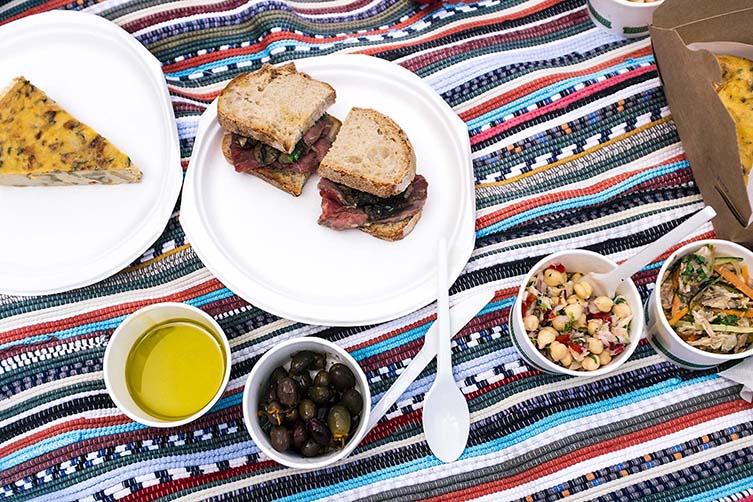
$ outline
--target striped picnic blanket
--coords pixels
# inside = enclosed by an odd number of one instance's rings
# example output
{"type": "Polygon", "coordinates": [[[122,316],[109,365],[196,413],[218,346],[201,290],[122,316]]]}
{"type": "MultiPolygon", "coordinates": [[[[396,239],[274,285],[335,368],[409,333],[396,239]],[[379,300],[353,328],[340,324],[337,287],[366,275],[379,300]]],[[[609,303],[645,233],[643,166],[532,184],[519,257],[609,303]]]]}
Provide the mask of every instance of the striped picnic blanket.
{"type": "MultiPolygon", "coordinates": [[[[627,41],[602,33],[589,21],[585,0],[496,0],[424,6],[405,0],[103,0],[11,0],[0,3],[0,23],[53,8],[80,9],[108,18],[130,32],[162,62],[177,117],[184,166],[189,158],[199,116],[228,79],[268,61],[277,62],[337,52],[361,52],[394,61],[423,77],[468,124],[477,186],[477,244],[471,260],[451,291],[453,304],[478,289],[495,289],[495,300],[453,340],[455,375],[467,397],[473,420],[468,447],[458,463],[443,465],[430,453],[421,428],[421,407],[435,370],[432,364],[347,460],[324,470],[307,472],[283,468],[262,455],[244,428],[240,401],[246,377],[258,357],[279,341],[303,335],[322,336],[347,348],[364,368],[376,402],[417,352],[434,312],[431,306],[390,323],[353,328],[329,328],[304,325],[273,317],[238,298],[207,271],[186,241],[177,212],[153,247],[128,269],[94,286],[41,298],[0,297],[0,495],[16,499],[81,500],[339,500],[471,499],[544,501],[564,498],[613,501],[753,500],[753,408],[738,397],[740,388],[710,371],[693,372],[673,366],[644,342],[619,372],[602,379],[573,379],[542,374],[524,363],[511,345],[507,317],[519,281],[538,258],[557,250],[585,247],[622,261],[700,208],[702,204],[663,94],[649,40],[627,41]],[[228,390],[210,414],[187,426],[166,430],[147,429],[119,413],[105,391],[101,364],[108,337],[124,316],[144,305],[166,300],[191,303],[213,315],[230,337],[234,364],[228,390]]],[[[661,259],[638,273],[635,279],[644,298],[651,290],[661,259]]],[[[687,239],[713,235],[710,225],[687,239]]]]}

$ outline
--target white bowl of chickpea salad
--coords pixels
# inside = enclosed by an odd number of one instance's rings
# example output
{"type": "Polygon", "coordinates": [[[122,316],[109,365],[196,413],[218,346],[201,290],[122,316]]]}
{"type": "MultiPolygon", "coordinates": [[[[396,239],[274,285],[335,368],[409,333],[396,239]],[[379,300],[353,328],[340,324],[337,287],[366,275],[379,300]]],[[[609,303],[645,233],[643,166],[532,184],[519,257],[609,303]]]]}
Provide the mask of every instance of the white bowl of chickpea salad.
{"type": "Polygon", "coordinates": [[[584,250],[571,250],[552,254],[538,262],[525,278],[519,290],[511,315],[511,335],[515,346],[528,363],[545,372],[584,377],[600,376],[615,370],[628,359],[637,347],[644,328],[643,308],[639,292],[631,279],[622,284],[613,298],[597,295],[590,284],[581,278],[589,272],[605,273],[617,267],[616,263],[600,254],[584,250]]]}
{"type": "Polygon", "coordinates": [[[658,274],[655,288],[647,304],[648,327],[647,338],[655,349],[677,365],[691,369],[707,369],[728,361],[742,359],[753,355],[753,278],[749,274],[753,269],[753,253],[744,247],[725,240],[710,239],[692,242],[678,249],[666,259],[658,274]]]}

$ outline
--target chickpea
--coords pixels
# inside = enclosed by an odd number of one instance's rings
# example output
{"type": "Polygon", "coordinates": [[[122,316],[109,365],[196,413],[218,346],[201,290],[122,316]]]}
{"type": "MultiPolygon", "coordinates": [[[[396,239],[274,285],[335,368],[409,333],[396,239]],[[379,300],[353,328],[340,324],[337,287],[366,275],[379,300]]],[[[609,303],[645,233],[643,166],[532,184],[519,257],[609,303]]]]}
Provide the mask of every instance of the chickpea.
{"type": "Polygon", "coordinates": [[[573,358],[570,352],[568,350],[568,353],[559,361],[562,366],[566,368],[570,368],[569,367],[573,362],[573,358]]]}
{"type": "Polygon", "coordinates": [[[548,345],[555,341],[555,338],[559,335],[556,331],[550,327],[543,327],[539,332],[537,338],[537,344],[539,349],[542,350],[548,345]]]}
{"type": "Polygon", "coordinates": [[[551,343],[549,350],[551,358],[556,362],[561,360],[566,357],[569,353],[567,346],[559,342],[555,341],[551,343]]]}
{"type": "Polygon", "coordinates": [[[604,296],[600,296],[594,299],[594,304],[599,311],[606,313],[610,312],[614,304],[614,302],[608,297],[604,296]]]}
{"type": "Polygon", "coordinates": [[[583,276],[581,273],[575,273],[571,276],[570,280],[574,282],[574,283],[579,281],[583,276]]]}
{"type": "Polygon", "coordinates": [[[612,357],[609,353],[608,351],[603,351],[599,356],[599,361],[601,366],[604,366],[610,363],[612,359],[612,357]]]}
{"type": "Polygon", "coordinates": [[[567,298],[567,304],[582,304],[583,300],[578,297],[579,296],[573,294],[567,298]]]}
{"type": "Polygon", "coordinates": [[[588,334],[593,335],[600,329],[604,322],[600,319],[592,319],[588,321],[587,326],[588,334]]]}
{"type": "Polygon", "coordinates": [[[575,325],[576,329],[581,327],[586,326],[587,322],[587,317],[585,313],[584,312],[576,322],[575,325]]]}
{"type": "Polygon", "coordinates": [[[625,342],[628,338],[628,331],[626,328],[620,327],[612,327],[611,330],[612,334],[619,338],[621,338],[625,342]]]}
{"type": "Polygon", "coordinates": [[[599,368],[600,364],[599,360],[596,357],[590,356],[583,359],[582,365],[583,369],[589,371],[593,371],[599,368]]]}
{"type": "Polygon", "coordinates": [[[537,316],[533,315],[526,315],[523,319],[524,328],[527,332],[531,332],[537,330],[539,326],[539,320],[537,316]]]}
{"type": "Polygon", "coordinates": [[[566,274],[551,268],[547,268],[544,272],[544,282],[549,286],[558,286],[565,283],[567,279],[566,274]]]}
{"type": "Polygon", "coordinates": [[[569,304],[564,309],[565,314],[572,319],[579,319],[583,313],[583,307],[579,304],[569,304]]]}
{"type": "Polygon", "coordinates": [[[629,317],[632,313],[630,306],[625,302],[614,305],[612,309],[612,313],[623,319],[629,317]]]}
{"type": "Polygon", "coordinates": [[[570,321],[569,316],[564,315],[560,315],[555,317],[552,321],[552,326],[555,330],[560,331],[564,331],[566,326],[570,321]]]}
{"type": "Polygon", "coordinates": [[[579,281],[574,285],[573,289],[576,295],[580,298],[584,300],[590,298],[593,292],[593,288],[588,282],[584,281],[579,281]]]}
{"type": "Polygon", "coordinates": [[[593,337],[589,337],[587,341],[588,341],[588,350],[593,354],[597,355],[601,354],[604,350],[604,346],[602,341],[597,338],[593,337]]]}

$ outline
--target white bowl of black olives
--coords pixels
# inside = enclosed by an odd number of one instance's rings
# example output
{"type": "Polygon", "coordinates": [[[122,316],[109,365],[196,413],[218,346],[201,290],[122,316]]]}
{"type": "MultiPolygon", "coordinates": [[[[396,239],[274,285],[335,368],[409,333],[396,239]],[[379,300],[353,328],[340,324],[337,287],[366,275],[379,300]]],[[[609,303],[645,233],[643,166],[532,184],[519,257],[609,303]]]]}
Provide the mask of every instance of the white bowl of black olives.
{"type": "Polygon", "coordinates": [[[314,469],[330,465],[349,455],[366,434],[369,420],[371,397],[366,377],[359,365],[345,350],[326,340],[311,336],[284,341],[265,353],[253,367],[246,384],[243,398],[244,420],[253,440],[266,455],[279,463],[293,468],[314,469]]]}

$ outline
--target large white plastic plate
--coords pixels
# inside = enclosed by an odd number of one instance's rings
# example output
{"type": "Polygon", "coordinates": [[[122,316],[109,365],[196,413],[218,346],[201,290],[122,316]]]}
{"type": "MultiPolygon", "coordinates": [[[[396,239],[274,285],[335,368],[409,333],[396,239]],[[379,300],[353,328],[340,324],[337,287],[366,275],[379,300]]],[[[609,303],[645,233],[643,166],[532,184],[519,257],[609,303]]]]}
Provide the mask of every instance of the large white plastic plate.
{"type": "Polygon", "coordinates": [[[94,283],[122,269],[144,252],[162,232],[174,208],[182,181],[177,130],[168,92],[158,61],[125,31],[106,20],[84,13],[55,11],[21,19],[0,28],[0,87],[4,87],[14,77],[22,75],[38,86],[70,113],[102,134],[128,155],[143,172],[142,182],[133,184],[50,187],[0,187],[0,293],[30,295],[60,292],[94,283]]]}
{"type": "Polygon", "coordinates": [[[466,126],[449,107],[422,79],[397,65],[379,59],[360,55],[337,55],[296,61],[297,68],[334,86],[338,99],[328,112],[342,120],[352,106],[373,108],[390,116],[405,130],[416,151],[417,171],[429,181],[428,197],[422,217],[411,234],[401,241],[387,243],[358,230],[336,231],[317,225],[321,199],[317,189],[318,177],[312,176],[298,199],[249,174],[236,173],[220,153],[223,132],[216,119],[216,102],[203,114],[183,190],[181,221],[191,244],[206,266],[235,293],[257,306],[284,318],[319,325],[362,325],[390,320],[413,311],[436,299],[435,255],[438,236],[445,234],[450,242],[450,277],[456,280],[470,256],[474,243],[475,202],[470,149],[466,126]]]}

